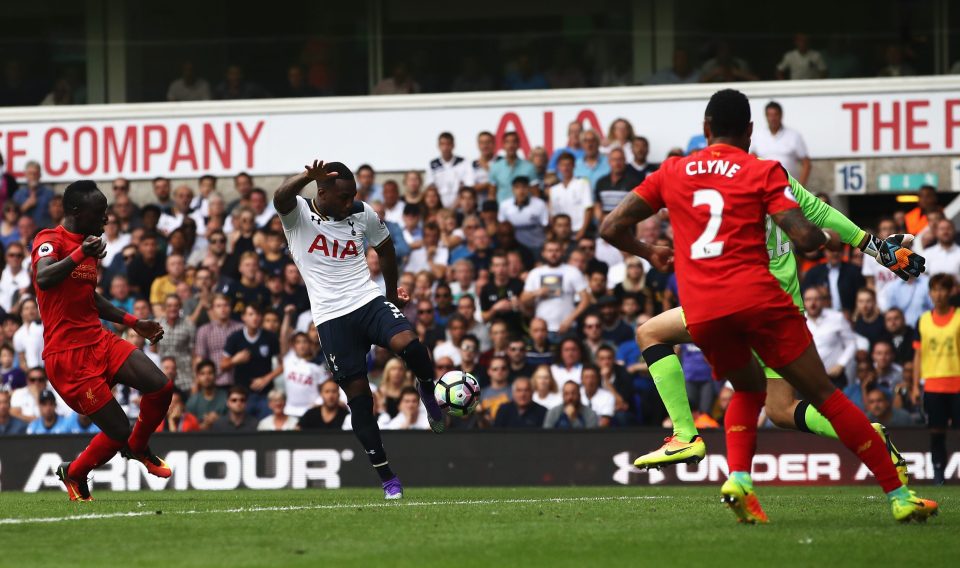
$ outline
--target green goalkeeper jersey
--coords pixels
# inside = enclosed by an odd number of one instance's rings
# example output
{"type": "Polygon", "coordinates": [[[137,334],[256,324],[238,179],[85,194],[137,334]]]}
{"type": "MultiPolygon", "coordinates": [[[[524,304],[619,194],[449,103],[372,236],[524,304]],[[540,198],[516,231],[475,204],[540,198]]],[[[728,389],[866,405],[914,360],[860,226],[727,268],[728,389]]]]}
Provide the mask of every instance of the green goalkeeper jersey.
{"type": "MultiPolygon", "coordinates": [[[[836,231],[839,235],[842,241],[853,246],[858,246],[866,233],[841,213],[819,199],[808,191],[790,175],[789,179],[793,193],[805,217],[818,226],[836,231]]],[[[797,271],[797,260],[793,252],[792,244],[788,236],[768,216],[766,220],[767,247],[770,260],[770,270],[785,291],[790,294],[798,308],[802,311],[803,305],[797,271]]]]}

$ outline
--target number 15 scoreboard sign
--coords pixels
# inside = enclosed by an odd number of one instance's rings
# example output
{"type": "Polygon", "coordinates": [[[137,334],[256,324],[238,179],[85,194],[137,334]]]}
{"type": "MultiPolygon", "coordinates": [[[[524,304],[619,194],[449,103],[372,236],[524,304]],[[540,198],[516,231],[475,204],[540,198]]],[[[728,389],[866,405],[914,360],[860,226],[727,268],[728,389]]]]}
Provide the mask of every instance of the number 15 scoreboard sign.
{"type": "Polygon", "coordinates": [[[834,189],[835,193],[840,194],[852,195],[865,194],[867,189],[867,166],[865,162],[861,161],[842,161],[835,164],[835,173],[834,177],[835,181],[834,189]]]}

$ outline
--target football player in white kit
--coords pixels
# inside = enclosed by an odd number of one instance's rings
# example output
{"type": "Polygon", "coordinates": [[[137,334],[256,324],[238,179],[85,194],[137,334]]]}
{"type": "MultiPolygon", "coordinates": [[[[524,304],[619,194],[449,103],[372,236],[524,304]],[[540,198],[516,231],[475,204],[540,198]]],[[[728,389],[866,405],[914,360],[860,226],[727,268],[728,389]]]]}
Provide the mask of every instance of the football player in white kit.
{"type": "Polygon", "coordinates": [[[408,292],[397,287],[398,269],[395,248],[385,224],[367,203],[356,201],[356,182],[353,174],[343,163],[315,161],[304,172],[287,179],[274,194],[274,205],[281,218],[291,254],[306,284],[314,320],[328,367],[346,395],[350,409],[353,429],[381,478],[386,499],[402,499],[402,486],[388,464],[374,412],[374,403],[367,376],[366,356],[372,343],[387,348],[401,357],[417,378],[417,389],[427,412],[431,428],[438,433],[444,430],[443,414],[433,395],[435,372],[429,351],[419,340],[411,325],[399,309],[409,301],[408,292]],[[387,291],[386,298],[372,281],[365,257],[365,241],[377,251],[387,291]],[[317,198],[310,200],[299,195],[312,181],[317,181],[317,198]]]}

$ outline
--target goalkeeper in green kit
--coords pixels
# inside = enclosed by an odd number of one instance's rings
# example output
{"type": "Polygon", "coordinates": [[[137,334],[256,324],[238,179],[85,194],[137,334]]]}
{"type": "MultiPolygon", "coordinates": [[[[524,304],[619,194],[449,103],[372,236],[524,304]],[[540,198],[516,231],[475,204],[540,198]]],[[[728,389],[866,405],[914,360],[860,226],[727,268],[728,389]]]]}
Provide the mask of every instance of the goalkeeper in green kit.
{"type": "MultiPolygon", "coordinates": [[[[634,465],[640,468],[654,468],[679,463],[697,463],[705,457],[705,445],[697,430],[687,397],[684,374],[674,350],[674,345],[691,342],[681,307],[664,312],[642,324],[637,330],[637,341],[659,394],[673,423],[673,433],[660,448],[637,459],[634,465]]],[[[914,238],[910,235],[894,235],[883,241],[865,232],[839,212],[810,193],[798,182],[790,176],[792,190],[804,215],[817,225],[832,232],[826,231],[829,238],[828,247],[840,247],[844,243],[857,247],[905,280],[919,275],[924,269],[924,259],[906,248],[914,238]]],[[[809,403],[795,399],[793,388],[774,371],[760,362],[769,380],[765,408],[767,416],[778,426],[838,439],[830,423],[809,403]]],[[[803,307],[797,273],[797,264],[789,237],[767,217],[767,246],[770,259],[770,270],[801,311],[803,307]]],[[[907,476],[906,463],[890,441],[882,425],[873,424],[885,441],[904,484],[907,476]]]]}

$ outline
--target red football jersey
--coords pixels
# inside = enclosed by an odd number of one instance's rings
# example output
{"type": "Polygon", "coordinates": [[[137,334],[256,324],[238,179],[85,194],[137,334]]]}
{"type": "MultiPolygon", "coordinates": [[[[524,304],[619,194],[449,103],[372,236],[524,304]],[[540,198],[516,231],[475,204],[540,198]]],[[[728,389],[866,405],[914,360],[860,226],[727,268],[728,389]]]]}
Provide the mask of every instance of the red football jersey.
{"type": "MultiPolygon", "coordinates": [[[[97,282],[98,259],[88,257],[75,267],[71,274],[56,286],[47,290],[42,290],[35,284],[40,316],[44,326],[44,343],[43,356],[54,353],[95,344],[99,339],[102,326],[94,298],[94,293],[97,282]]],[[[40,258],[52,258],[57,261],[66,257],[82,244],[84,236],[68,231],[61,226],[38,232],[33,242],[32,261],[35,267],[40,258]]]]}
{"type": "Polygon", "coordinates": [[[786,170],[776,161],[759,159],[738,148],[724,144],[715,144],[688,156],[668,160],[633,191],[655,209],[667,207],[674,233],[675,264],[679,291],[687,322],[706,321],[740,311],[747,307],[765,304],[793,303],[769,270],[769,258],[766,247],[765,216],[799,206],[791,192],[786,170]]]}

